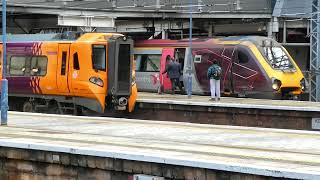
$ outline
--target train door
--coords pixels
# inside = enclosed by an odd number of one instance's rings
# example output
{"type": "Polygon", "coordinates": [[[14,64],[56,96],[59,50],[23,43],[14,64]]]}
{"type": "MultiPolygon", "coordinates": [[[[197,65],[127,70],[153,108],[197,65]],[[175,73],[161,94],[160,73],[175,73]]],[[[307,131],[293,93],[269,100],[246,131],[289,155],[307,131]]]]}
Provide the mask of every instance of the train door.
{"type": "Polygon", "coordinates": [[[162,74],[165,70],[166,69],[166,65],[170,62],[167,57],[169,56],[173,58],[174,57],[175,49],[173,48],[164,48],[162,51],[162,55],[160,65],[160,79],[161,85],[164,91],[165,90],[170,90],[172,88],[170,79],[169,78],[167,74],[168,73],[162,74]]]}
{"type": "Polygon", "coordinates": [[[57,77],[57,85],[59,92],[65,93],[69,93],[68,80],[69,59],[69,52],[70,44],[59,44],[58,60],[57,67],[57,73],[56,71],[57,77]]]}
{"type": "Polygon", "coordinates": [[[233,76],[234,82],[233,80],[235,92],[236,91],[240,96],[246,96],[247,92],[253,89],[253,83],[256,77],[257,73],[256,69],[252,69],[252,62],[250,62],[250,55],[247,49],[246,49],[242,47],[237,47],[234,60],[233,67],[233,76]]]}
{"type": "Polygon", "coordinates": [[[70,45],[69,66],[68,77],[68,81],[69,89],[72,94],[76,96],[83,96],[87,97],[91,95],[91,94],[86,83],[83,82],[88,82],[89,79],[88,76],[91,72],[88,65],[91,61],[84,61],[80,62],[80,59],[84,59],[89,56],[87,55],[91,52],[90,51],[86,46],[81,47],[82,44],[73,43],[70,45]],[[84,72],[86,73],[81,73],[84,72]]]}
{"type": "Polygon", "coordinates": [[[139,88],[139,90],[146,91],[158,91],[159,85],[159,76],[160,66],[161,56],[162,58],[161,52],[157,53],[148,53],[147,51],[143,53],[145,54],[137,54],[135,55],[136,69],[136,81],[139,88]]]}
{"type": "Polygon", "coordinates": [[[225,47],[222,52],[222,60],[224,61],[219,62],[219,63],[223,70],[223,75],[221,78],[221,90],[226,94],[230,93],[234,93],[234,63],[236,59],[236,48],[231,46],[229,47],[225,47]]]}
{"type": "Polygon", "coordinates": [[[183,78],[183,68],[185,63],[185,59],[186,55],[185,57],[186,48],[176,48],[175,51],[175,56],[174,56],[176,60],[180,63],[181,67],[181,72],[182,74],[180,78],[180,82],[182,86],[183,87],[184,87],[183,78]]]}

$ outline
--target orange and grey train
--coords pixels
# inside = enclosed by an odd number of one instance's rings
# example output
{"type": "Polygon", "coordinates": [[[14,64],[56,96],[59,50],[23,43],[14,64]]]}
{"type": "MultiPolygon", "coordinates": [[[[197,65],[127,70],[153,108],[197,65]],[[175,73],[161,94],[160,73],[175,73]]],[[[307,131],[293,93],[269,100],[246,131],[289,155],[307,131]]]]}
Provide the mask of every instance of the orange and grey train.
{"type": "MultiPolygon", "coordinates": [[[[120,34],[112,33],[86,33],[81,35],[68,33],[64,34],[44,34],[22,35],[9,35],[7,46],[7,71],[9,102],[9,109],[14,110],[29,112],[75,113],[80,112],[95,112],[95,114],[101,114],[117,110],[133,111],[135,105],[137,94],[137,89],[133,77],[132,61],[133,59],[133,41],[120,34]]],[[[1,43],[1,52],[3,47],[1,43]]]]}

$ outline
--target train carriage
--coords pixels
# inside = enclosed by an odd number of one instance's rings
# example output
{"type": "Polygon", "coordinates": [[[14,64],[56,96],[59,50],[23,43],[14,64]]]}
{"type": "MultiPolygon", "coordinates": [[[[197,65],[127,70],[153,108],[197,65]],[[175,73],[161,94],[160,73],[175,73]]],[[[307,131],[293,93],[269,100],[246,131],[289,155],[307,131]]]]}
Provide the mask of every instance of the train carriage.
{"type": "Polygon", "coordinates": [[[9,105],[10,109],[32,112],[73,113],[75,114],[82,111],[92,111],[101,114],[114,109],[121,110],[133,111],[135,105],[137,94],[137,89],[132,76],[133,41],[120,34],[112,33],[88,33],[84,34],[68,33],[63,34],[44,34],[22,35],[9,35],[7,46],[7,72],[9,99],[9,105]]]}
{"type": "MultiPolygon", "coordinates": [[[[306,82],[301,71],[284,47],[270,38],[258,36],[236,36],[232,37],[213,38],[203,39],[192,39],[192,60],[191,64],[192,74],[192,92],[195,94],[209,94],[209,81],[207,77],[207,70],[215,58],[223,70],[221,82],[221,90],[223,94],[228,95],[232,94],[240,96],[277,99],[284,98],[298,98],[306,89],[306,82]]],[[[181,63],[183,68],[181,82],[183,85],[187,85],[188,55],[190,51],[189,44],[189,40],[146,40],[135,43],[136,79],[138,85],[139,91],[151,91],[155,92],[163,90],[167,91],[171,89],[171,85],[167,76],[162,74],[166,66],[166,58],[169,54],[181,63]]]]}

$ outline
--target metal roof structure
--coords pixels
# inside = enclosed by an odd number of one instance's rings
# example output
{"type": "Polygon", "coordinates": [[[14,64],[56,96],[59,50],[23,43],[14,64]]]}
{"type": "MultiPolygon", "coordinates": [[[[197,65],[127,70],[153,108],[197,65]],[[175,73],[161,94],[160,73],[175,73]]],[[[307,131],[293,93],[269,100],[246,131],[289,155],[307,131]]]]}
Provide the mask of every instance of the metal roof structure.
{"type": "MultiPolygon", "coordinates": [[[[134,17],[137,18],[164,18],[168,17],[173,18],[189,18],[189,0],[11,0],[7,2],[8,12],[13,13],[49,14],[67,16],[93,16],[97,17],[99,16],[117,18],[125,17],[130,18],[134,17]]],[[[265,0],[258,3],[253,0],[193,0],[193,18],[270,18],[273,10],[272,5],[274,0],[265,0]]]]}
{"type": "Polygon", "coordinates": [[[312,4],[312,0],[280,0],[282,1],[277,1],[276,5],[274,9],[273,16],[280,17],[286,17],[303,18],[307,18],[311,17],[312,8],[311,10],[312,4]]]}

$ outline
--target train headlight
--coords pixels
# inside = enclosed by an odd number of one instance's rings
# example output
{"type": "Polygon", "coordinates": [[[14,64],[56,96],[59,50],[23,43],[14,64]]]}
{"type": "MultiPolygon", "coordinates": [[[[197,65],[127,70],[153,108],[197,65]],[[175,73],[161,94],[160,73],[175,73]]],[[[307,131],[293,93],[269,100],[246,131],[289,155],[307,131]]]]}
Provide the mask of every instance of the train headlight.
{"type": "Polygon", "coordinates": [[[90,77],[89,81],[94,84],[99,86],[102,87],[104,86],[103,80],[101,78],[97,77],[90,77]]]}
{"type": "Polygon", "coordinates": [[[280,80],[277,79],[273,79],[272,82],[272,86],[273,90],[278,91],[280,88],[282,84],[280,80]]]}
{"type": "Polygon", "coordinates": [[[124,97],[120,97],[122,98],[119,98],[118,102],[120,106],[126,106],[128,103],[128,99],[124,97]]]}
{"type": "Polygon", "coordinates": [[[305,79],[303,77],[300,82],[301,90],[304,91],[305,91],[307,87],[306,83],[307,84],[305,79]]]}

